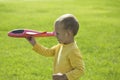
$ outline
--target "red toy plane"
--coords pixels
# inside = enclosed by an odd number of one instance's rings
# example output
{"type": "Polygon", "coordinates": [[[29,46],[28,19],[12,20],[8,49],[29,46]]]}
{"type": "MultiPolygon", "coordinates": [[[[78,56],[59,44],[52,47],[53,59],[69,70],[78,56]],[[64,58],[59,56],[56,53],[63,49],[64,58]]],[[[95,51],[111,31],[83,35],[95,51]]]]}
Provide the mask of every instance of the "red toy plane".
{"type": "Polygon", "coordinates": [[[46,37],[55,36],[55,32],[41,32],[33,30],[25,29],[17,29],[13,30],[9,32],[8,31],[8,36],[12,37],[19,38],[32,37],[30,36],[35,37],[46,37]]]}

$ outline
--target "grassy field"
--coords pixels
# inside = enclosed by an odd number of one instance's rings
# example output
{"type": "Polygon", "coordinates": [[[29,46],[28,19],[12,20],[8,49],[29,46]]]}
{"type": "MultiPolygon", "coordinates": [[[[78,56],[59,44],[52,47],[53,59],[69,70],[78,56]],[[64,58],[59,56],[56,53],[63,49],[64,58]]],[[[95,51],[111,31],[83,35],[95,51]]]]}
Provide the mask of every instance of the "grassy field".
{"type": "MultiPolygon", "coordinates": [[[[53,31],[54,27],[53,28],[53,24],[57,17],[58,17],[63,14],[67,13],[71,13],[75,15],[78,19],[80,23],[80,29],[78,34],[75,39],[76,39],[78,45],[82,53],[85,64],[86,69],[85,71],[85,75],[79,80],[119,80],[120,78],[120,24],[120,0],[66,0],[29,0],[18,0],[20,1],[14,0],[0,0],[0,42],[1,40],[0,47],[0,80],[53,80],[51,79],[52,71],[53,59],[44,57],[36,53],[32,50],[32,46],[24,39],[22,39],[12,38],[7,36],[7,32],[14,29],[32,29],[42,31],[53,31]]],[[[38,43],[39,43],[45,46],[50,47],[56,44],[57,44],[57,42],[56,38],[52,37],[48,38],[37,38],[38,43]]]]}

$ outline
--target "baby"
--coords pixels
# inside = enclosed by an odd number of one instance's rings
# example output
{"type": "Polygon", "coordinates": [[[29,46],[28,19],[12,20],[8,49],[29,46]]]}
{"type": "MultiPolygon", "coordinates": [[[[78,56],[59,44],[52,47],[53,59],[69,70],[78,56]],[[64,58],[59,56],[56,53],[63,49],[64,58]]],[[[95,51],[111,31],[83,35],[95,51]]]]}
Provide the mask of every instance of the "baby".
{"type": "Polygon", "coordinates": [[[33,45],[33,50],[34,50],[38,53],[44,56],[51,57],[55,58],[54,59],[53,77],[53,80],[77,80],[83,75],[84,71],[84,65],[80,51],[74,39],[74,38],[77,33],[79,28],[79,24],[76,18],[71,14],[65,14],[61,16],[56,20],[54,25],[55,29],[56,37],[59,43],[59,44],[56,45],[51,48],[47,48],[37,43],[34,37],[30,37],[26,39],[33,45]]]}

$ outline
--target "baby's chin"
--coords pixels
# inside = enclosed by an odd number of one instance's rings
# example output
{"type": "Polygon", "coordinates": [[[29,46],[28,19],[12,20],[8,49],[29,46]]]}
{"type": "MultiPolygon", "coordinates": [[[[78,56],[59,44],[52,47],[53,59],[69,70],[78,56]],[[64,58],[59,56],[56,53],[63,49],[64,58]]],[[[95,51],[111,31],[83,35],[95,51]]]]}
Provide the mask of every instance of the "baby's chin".
{"type": "Polygon", "coordinates": [[[63,43],[61,41],[57,41],[61,44],[63,43]]]}
{"type": "Polygon", "coordinates": [[[58,40],[59,43],[62,44],[63,44],[63,42],[58,40]]]}
{"type": "Polygon", "coordinates": [[[67,43],[60,40],[57,41],[61,44],[65,44],[67,43]]]}

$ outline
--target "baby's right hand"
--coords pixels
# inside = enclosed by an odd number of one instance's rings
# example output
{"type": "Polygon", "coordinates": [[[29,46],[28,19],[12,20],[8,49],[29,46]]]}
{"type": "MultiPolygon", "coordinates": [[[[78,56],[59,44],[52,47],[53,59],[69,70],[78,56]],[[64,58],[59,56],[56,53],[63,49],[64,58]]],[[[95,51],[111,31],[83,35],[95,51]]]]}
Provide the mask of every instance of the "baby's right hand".
{"type": "Polygon", "coordinates": [[[33,47],[36,43],[36,41],[34,37],[26,37],[26,38],[33,47]]]}

